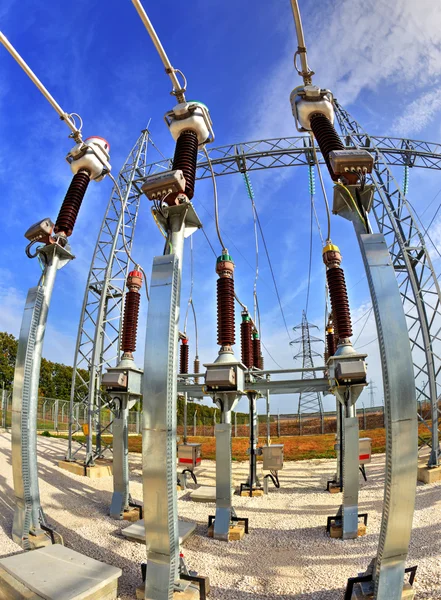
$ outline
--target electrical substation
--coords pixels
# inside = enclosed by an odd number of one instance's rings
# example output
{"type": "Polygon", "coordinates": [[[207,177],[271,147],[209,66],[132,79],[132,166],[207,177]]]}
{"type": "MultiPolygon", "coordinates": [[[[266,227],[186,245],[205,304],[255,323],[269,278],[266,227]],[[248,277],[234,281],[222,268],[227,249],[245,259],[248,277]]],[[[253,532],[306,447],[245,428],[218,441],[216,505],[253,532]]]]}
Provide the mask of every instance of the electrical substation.
{"type": "MultiPolygon", "coordinates": [[[[177,49],[162,32],[160,40],[141,0],[131,0],[163,64],[156,76],[171,79],[171,97],[163,97],[163,127],[168,129],[175,148],[173,158],[159,155],[148,125],[139,135],[118,175],[113,176],[111,152],[119,140],[82,135],[88,124],[76,113],[65,112],[3,32],[0,41],[70,130],[66,160],[73,176],[55,220],[44,216],[25,231],[25,255],[14,262],[34,259],[36,284],[28,290],[21,324],[13,382],[11,429],[3,433],[11,454],[11,544],[0,556],[0,600],[105,600],[135,598],[150,600],[312,598],[376,599],[441,598],[441,579],[435,584],[423,560],[438,555],[434,544],[409,552],[421,509],[420,496],[432,489],[431,511],[439,504],[441,476],[439,426],[441,291],[424,227],[407,197],[409,169],[441,170],[441,148],[434,143],[368,134],[335,98],[338,93],[310,69],[299,6],[308,0],[292,0],[294,65],[292,94],[287,99],[298,136],[215,145],[216,121],[204,98],[189,100],[193,84],[176,66],[185,47],[177,49]],[[322,253],[310,253],[308,296],[293,328],[288,368],[270,368],[264,362],[265,338],[258,301],[259,239],[271,264],[251,181],[252,171],[281,169],[296,168],[309,183],[311,218],[318,226],[322,253]],[[77,218],[93,186],[110,185],[112,189],[92,256],[76,340],[66,440],[38,438],[39,381],[53,290],[67,281],[56,277],[61,269],[70,270],[75,256],[77,218]],[[352,252],[360,255],[369,289],[379,348],[383,384],[385,445],[378,457],[373,454],[373,440],[361,425],[357,411],[362,401],[374,409],[374,387],[368,349],[354,341],[350,289],[346,282],[345,261],[332,225],[340,219],[350,222],[352,252]],[[321,436],[327,428],[323,400],[332,398],[336,422],[332,460],[289,461],[278,418],[276,435],[271,418],[271,401],[288,395],[302,436],[303,415],[318,415],[321,436]],[[235,251],[221,224],[222,195],[217,186],[220,177],[237,178],[251,203],[256,263],[250,306],[245,301],[235,251]],[[203,257],[216,276],[216,287],[207,293],[217,302],[210,327],[217,330],[218,352],[200,356],[201,339],[193,293],[200,283],[194,261],[196,240],[205,236],[212,250],[203,257]],[[188,408],[205,403],[218,409],[213,415],[215,462],[205,459],[203,443],[189,424],[188,408]],[[144,217],[143,204],[157,228],[157,239],[143,242],[164,245],[151,264],[138,264],[134,250],[136,226],[144,217]],[[324,336],[309,314],[311,262],[322,265],[320,288],[325,290],[324,336]],[[212,196],[202,201],[213,206],[217,242],[210,241],[193,199],[203,178],[212,183],[212,196]],[[56,466],[61,488],[78,489],[58,525],[52,517],[54,504],[48,460],[56,466]],[[233,455],[239,401],[247,405],[246,461],[236,462],[233,455]],[[107,506],[96,539],[79,520],[96,514],[98,498],[107,506]],[[139,460],[130,451],[129,419],[139,405],[137,428],[142,444],[139,460]],[[222,580],[222,571],[239,573],[241,585],[231,587],[222,580]],[[135,356],[141,325],[146,328],[143,360],[135,356]],[[190,266],[189,297],[182,295],[185,260],[190,266]],[[321,564],[331,565],[339,583],[320,575],[321,564]],[[266,574],[263,582],[247,573],[253,562],[266,574]],[[178,434],[178,400],[183,403],[183,432],[178,434]],[[405,169],[403,186],[396,179],[396,168],[405,169]],[[69,537],[67,512],[76,513],[69,537]],[[315,568],[318,572],[304,585],[305,573],[315,568]],[[118,554],[118,547],[129,549],[124,563],[118,554]],[[300,526],[305,515],[313,520],[310,527],[300,526]],[[212,577],[211,562],[221,566],[212,577]],[[430,411],[418,410],[418,398],[430,411]],[[88,537],[95,551],[80,539],[88,537]]],[[[280,227],[296,227],[279,208],[280,227]]],[[[271,268],[283,319],[282,305],[271,268]]]]}

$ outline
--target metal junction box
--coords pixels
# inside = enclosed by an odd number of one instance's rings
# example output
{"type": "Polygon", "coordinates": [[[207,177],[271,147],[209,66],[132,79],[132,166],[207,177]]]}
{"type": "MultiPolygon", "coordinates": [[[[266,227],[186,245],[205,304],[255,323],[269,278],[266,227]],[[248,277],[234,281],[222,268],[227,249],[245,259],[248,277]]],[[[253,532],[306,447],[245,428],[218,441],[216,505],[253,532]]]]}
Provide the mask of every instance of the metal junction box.
{"type": "Polygon", "coordinates": [[[359,464],[366,464],[371,462],[372,448],[372,438],[359,438],[359,464]]]}
{"type": "Polygon", "coordinates": [[[234,391],[243,392],[245,387],[244,378],[244,371],[245,367],[240,362],[233,361],[229,362],[222,362],[207,364],[203,365],[208,368],[205,374],[205,384],[208,392],[215,391],[234,391]]]}
{"type": "Polygon", "coordinates": [[[263,470],[269,470],[278,471],[283,469],[283,454],[284,444],[277,444],[275,445],[265,446],[262,448],[263,462],[263,470]]]}
{"type": "Polygon", "coordinates": [[[192,471],[201,464],[201,444],[197,443],[188,443],[186,444],[180,444],[178,447],[178,465],[183,468],[192,471]]]}
{"type": "Polygon", "coordinates": [[[102,378],[102,383],[107,389],[107,391],[123,391],[134,396],[142,396],[142,379],[143,371],[136,368],[128,367],[121,367],[109,368],[102,378]]]}
{"type": "Polygon", "coordinates": [[[343,361],[339,361],[336,365],[335,370],[335,377],[339,383],[346,382],[352,383],[363,382],[366,380],[366,365],[364,360],[347,360],[343,361]]]}

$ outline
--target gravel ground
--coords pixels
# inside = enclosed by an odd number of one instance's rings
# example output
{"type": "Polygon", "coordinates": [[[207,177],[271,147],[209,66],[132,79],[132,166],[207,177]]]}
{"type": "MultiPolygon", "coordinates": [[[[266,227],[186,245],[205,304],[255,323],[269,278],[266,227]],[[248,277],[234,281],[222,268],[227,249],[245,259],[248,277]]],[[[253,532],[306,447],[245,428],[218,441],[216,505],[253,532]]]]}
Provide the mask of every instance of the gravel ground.
{"type": "MultiPolygon", "coordinates": [[[[206,537],[207,516],[213,512],[213,504],[194,503],[188,499],[188,492],[179,492],[178,510],[181,518],[198,522],[196,534],[185,543],[183,551],[188,565],[211,579],[211,599],[247,600],[272,599],[324,600],[342,598],[347,578],[364,570],[377,549],[383,493],[384,456],[378,454],[367,468],[368,483],[361,482],[359,512],[369,512],[368,534],[363,538],[345,541],[330,539],[325,533],[326,517],[337,512],[340,496],[328,494],[323,490],[335,467],[333,460],[318,460],[286,463],[280,475],[281,488],[262,498],[234,498],[237,515],[249,517],[250,533],[240,542],[225,543],[206,537]]],[[[40,488],[42,504],[49,521],[63,536],[66,545],[86,555],[121,568],[124,572],[119,581],[119,599],[134,600],[136,587],[140,582],[140,564],[145,558],[145,547],[121,537],[121,531],[128,523],[115,521],[106,516],[111,500],[112,478],[93,480],[71,474],[57,467],[57,461],[64,456],[67,441],[38,437],[40,488]]],[[[441,483],[428,486],[418,485],[412,540],[407,565],[419,565],[415,587],[418,599],[441,599],[441,483]]],[[[13,496],[10,435],[3,432],[0,436],[0,554],[5,557],[21,550],[10,538],[13,513],[13,496]]],[[[142,501],[141,468],[140,455],[132,454],[130,458],[132,496],[142,501]]],[[[215,485],[215,465],[214,461],[204,461],[198,471],[198,483],[215,485]]],[[[235,485],[246,479],[247,463],[232,463],[235,485]]]]}

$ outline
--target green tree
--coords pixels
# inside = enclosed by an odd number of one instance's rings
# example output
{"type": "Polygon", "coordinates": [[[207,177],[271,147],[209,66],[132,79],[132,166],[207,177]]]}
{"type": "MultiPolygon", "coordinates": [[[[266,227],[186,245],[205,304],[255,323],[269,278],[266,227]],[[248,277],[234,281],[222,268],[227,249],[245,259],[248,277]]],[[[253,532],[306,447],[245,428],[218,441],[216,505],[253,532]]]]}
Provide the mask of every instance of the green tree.
{"type": "Polygon", "coordinates": [[[17,353],[18,343],[14,336],[5,332],[0,332],[0,386],[4,385],[6,389],[12,386],[17,353]]]}

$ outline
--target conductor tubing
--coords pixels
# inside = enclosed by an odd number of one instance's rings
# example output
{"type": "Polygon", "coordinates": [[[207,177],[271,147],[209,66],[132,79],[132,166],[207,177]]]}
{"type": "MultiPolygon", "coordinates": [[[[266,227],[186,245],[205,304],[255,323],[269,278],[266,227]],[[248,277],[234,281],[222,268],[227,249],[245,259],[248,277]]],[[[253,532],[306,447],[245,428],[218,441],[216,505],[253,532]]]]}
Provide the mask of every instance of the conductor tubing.
{"type": "Polygon", "coordinates": [[[136,343],[138,320],[140,301],[140,295],[138,291],[131,290],[126,293],[124,311],[124,318],[122,332],[122,343],[121,345],[123,352],[134,352],[136,349],[136,343]]]}
{"type": "Polygon", "coordinates": [[[188,344],[184,343],[182,343],[180,347],[180,374],[186,374],[188,373],[189,361],[189,348],[188,344]]]}
{"type": "Polygon", "coordinates": [[[83,169],[74,175],[61,207],[55,224],[54,231],[56,233],[64,233],[67,237],[71,235],[86,191],[90,180],[90,176],[88,172],[83,169]]]}
{"type": "Polygon", "coordinates": [[[332,123],[323,113],[314,113],[310,118],[310,125],[324,159],[331,177],[334,181],[338,181],[338,176],[334,174],[329,159],[329,155],[331,151],[340,150],[344,150],[345,148],[332,123]]]}
{"type": "Polygon", "coordinates": [[[253,365],[253,357],[252,334],[252,326],[251,321],[242,321],[240,326],[241,344],[241,358],[242,362],[247,368],[251,368],[253,365]]]}
{"type": "Polygon", "coordinates": [[[348,297],[343,269],[339,267],[334,267],[327,270],[327,280],[331,302],[334,326],[334,328],[336,323],[339,340],[352,337],[352,327],[351,320],[348,297]]]}
{"type": "Polygon", "coordinates": [[[185,193],[189,200],[193,199],[195,183],[198,146],[198,138],[196,132],[192,130],[184,130],[180,135],[176,143],[175,151],[173,161],[173,170],[181,170],[186,180],[185,193]]]}
{"type": "Polygon", "coordinates": [[[217,341],[220,346],[230,346],[234,345],[235,341],[234,304],[234,281],[232,278],[224,277],[220,277],[217,281],[217,341]]]}

